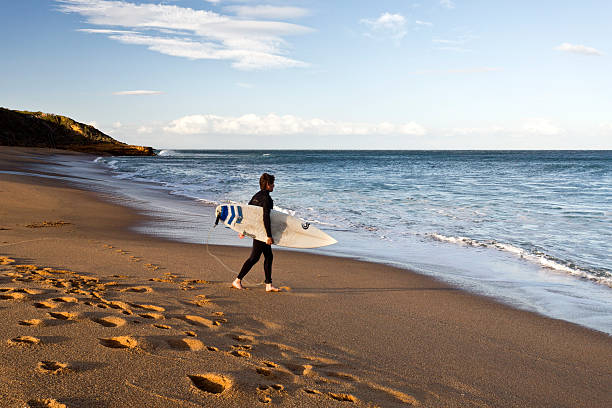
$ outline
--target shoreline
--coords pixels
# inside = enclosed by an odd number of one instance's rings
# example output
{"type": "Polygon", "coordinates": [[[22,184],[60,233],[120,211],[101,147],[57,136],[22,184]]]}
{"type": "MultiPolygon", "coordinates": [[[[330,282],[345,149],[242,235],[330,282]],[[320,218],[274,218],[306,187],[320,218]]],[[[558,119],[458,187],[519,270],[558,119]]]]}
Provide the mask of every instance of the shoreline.
{"type": "MultiPolygon", "coordinates": [[[[370,403],[386,406],[603,406],[612,401],[607,390],[611,379],[612,339],[608,335],[573,324],[509,307],[491,299],[469,293],[435,279],[390,266],[344,258],[275,249],[274,283],[291,288],[278,296],[265,293],[257,283],[261,278],[261,262],[245,279],[251,290],[239,292],[229,289],[232,276],[207,255],[202,245],[182,243],[135,233],[129,227],[146,219],[131,209],[101,200],[97,193],[79,190],[57,180],[0,174],[3,203],[0,242],[0,254],[16,259],[18,263],[71,270],[118,284],[106,286],[101,299],[137,304],[150,303],[165,311],[153,312],[131,307],[128,315],[87,293],[66,294],[79,300],[74,304],[50,301],[59,311],[76,315],[64,321],[49,317],[48,310],[33,307],[31,301],[43,302],[65,289],[37,281],[13,281],[5,274],[12,265],[0,266],[0,286],[44,291],[23,296],[0,301],[3,319],[1,338],[5,342],[25,333],[43,339],[40,345],[6,347],[2,353],[7,365],[0,394],[17,407],[34,398],[55,398],[69,406],[115,406],[139,400],[151,406],[188,406],[212,403],[218,406],[258,405],[266,399],[289,406],[345,406],[336,396],[352,397],[359,407],[370,403]],[[204,371],[231,379],[232,385],[218,395],[200,389],[189,376],[204,371]],[[53,358],[72,365],[74,371],[58,377],[37,371],[37,362],[53,358]],[[97,340],[114,334],[134,337],[138,345],[128,351],[104,347],[97,340]],[[101,314],[124,319],[123,326],[104,327],[94,321],[101,314]],[[198,316],[211,322],[225,319],[218,326],[192,325],[184,316],[198,316]],[[30,229],[24,225],[63,220],[70,224],[30,229]],[[42,320],[41,326],[25,327],[15,321],[34,318],[42,320]],[[144,292],[121,290],[140,286],[152,289],[144,292]],[[164,315],[156,320],[140,315],[153,313],[164,315]],[[86,387],[96,390],[96,399],[87,396],[86,387]],[[33,373],[39,380],[35,385],[31,380],[33,373]],[[21,245],[1,246],[27,240],[21,245]],[[171,326],[164,330],[153,324],[171,326]],[[198,337],[184,334],[192,330],[198,337]],[[282,391],[271,386],[281,384],[282,391]]],[[[235,269],[246,259],[249,248],[214,245],[211,250],[235,269]]],[[[0,150],[0,170],[19,167],[10,148],[0,150]]]]}

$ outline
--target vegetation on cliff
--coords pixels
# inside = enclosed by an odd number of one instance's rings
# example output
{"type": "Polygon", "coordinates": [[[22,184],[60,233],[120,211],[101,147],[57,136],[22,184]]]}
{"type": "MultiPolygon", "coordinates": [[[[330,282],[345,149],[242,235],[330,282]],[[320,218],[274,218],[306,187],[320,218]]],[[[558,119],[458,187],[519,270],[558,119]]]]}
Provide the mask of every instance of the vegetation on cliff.
{"type": "Polygon", "coordinates": [[[100,155],[131,156],[150,156],[155,155],[151,147],[129,145],[118,141],[100,131],[92,126],[77,122],[67,117],[63,116],[39,112],[18,111],[0,108],[0,145],[11,146],[56,148],[100,155]]]}

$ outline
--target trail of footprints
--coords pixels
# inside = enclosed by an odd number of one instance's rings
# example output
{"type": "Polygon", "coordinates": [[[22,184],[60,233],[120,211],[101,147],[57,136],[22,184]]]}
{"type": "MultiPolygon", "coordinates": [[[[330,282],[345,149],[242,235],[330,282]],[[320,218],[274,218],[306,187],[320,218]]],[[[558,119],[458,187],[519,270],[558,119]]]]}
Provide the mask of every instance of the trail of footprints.
{"type": "MultiPolygon", "coordinates": [[[[220,335],[224,332],[218,332],[228,320],[222,311],[214,310],[207,312],[207,317],[197,314],[169,315],[162,306],[134,301],[108,300],[109,292],[116,291],[128,296],[146,296],[155,292],[153,287],[142,284],[131,286],[117,282],[129,278],[124,275],[112,275],[113,280],[104,282],[97,278],[66,270],[39,267],[35,265],[17,265],[16,260],[0,255],[0,275],[10,279],[16,286],[0,287],[0,301],[15,302],[31,301],[34,310],[38,309],[45,312],[48,319],[26,318],[16,323],[23,327],[41,327],[58,320],[62,324],[77,323],[81,320],[86,319],[111,330],[134,324],[148,323],[152,329],[161,332],[174,330],[175,334],[182,329],[182,335],[173,335],[164,340],[168,348],[177,352],[223,352],[229,357],[244,360],[245,370],[250,370],[260,379],[254,390],[260,403],[268,404],[277,399],[290,398],[292,392],[301,392],[312,398],[325,398],[347,403],[362,403],[353,394],[336,391],[355,389],[358,384],[383,393],[402,405],[419,406],[419,401],[411,396],[381,385],[359,379],[349,374],[333,371],[325,371],[325,367],[332,367],[339,362],[303,355],[298,351],[282,344],[258,343],[255,334],[244,332],[223,334],[235,342],[229,346],[205,345],[196,331],[184,328],[189,327],[220,335]],[[83,313],[71,310],[85,306],[113,313],[102,316],[89,312],[83,313]],[[281,357],[281,364],[267,359],[271,354],[281,357]],[[33,284],[40,286],[36,288],[17,286],[33,284]],[[57,296],[57,291],[63,291],[65,295],[57,296]],[[283,383],[290,385],[290,391],[283,383]]],[[[186,373],[186,377],[194,387],[205,395],[215,395],[222,394],[234,386],[236,381],[229,376],[218,373],[186,373]]],[[[109,336],[96,339],[101,347],[122,350],[140,350],[139,336],[130,335],[109,336]]],[[[179,280],[177,275],[163,273],[160,278],[151,278],[152,282],[171,284],[182,290],[190,290],[209,283],[203,280],[179,280]]],[[[68,362],[50,361],[40,361],[35,369],[40,372],[52,375],[66,375],[77,372],[68,362]]],[[[45,345],[40,338],[29,335],[22,335],[7,340],[8,345],[16,347],[40,347],[45,345]]],[[[194,307],[211,309],[217,306],[205,295],[197,295],[190,302],[194,307]]],[[[51,399],[30,400],[28,406],[67,406],[51,399]]],[[[157,271],[161,267],[153,264],[144,264],[149,271],[157,271]]],[[[125,257],[129,252],[106,245],[107,249],[113,249],[125,257]]],[[[130,256],[130,261],[141,262],[142,258],[130,256]]]]}

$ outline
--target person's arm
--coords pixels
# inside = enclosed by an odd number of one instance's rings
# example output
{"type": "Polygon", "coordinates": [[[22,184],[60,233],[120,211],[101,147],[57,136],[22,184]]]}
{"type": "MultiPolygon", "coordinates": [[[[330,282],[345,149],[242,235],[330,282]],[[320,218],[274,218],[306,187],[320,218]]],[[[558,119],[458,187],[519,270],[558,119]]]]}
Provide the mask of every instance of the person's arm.
{"type": "Polygon", "coordinates": [[[266,231],[267,237],[268,238],[266,244],[270,245],[274,242],[272,238],[271,225],[270,216],[270,212],[272,208],[272,206],[271,199],[264,204],[263,209],[263,218],[264,226],[266,231]]]}

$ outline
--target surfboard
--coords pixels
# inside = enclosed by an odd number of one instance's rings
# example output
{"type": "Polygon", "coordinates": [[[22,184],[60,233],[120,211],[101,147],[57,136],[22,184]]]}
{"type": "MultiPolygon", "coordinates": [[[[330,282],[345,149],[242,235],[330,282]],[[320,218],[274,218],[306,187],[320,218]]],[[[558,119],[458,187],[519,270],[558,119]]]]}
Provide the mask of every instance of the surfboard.
{"type": "MultiPolygon", "coordinates": [[[[275,245],[294,248],[315,248],[330,245],[337,242],[334,238],[307,222],[303,221],[298,218],[272,209],[270,215],[272,236],[275,245]]],[[[216,207],[216,215],[218,220],[222,221],[224,225],[239,233],[266,243],[267,235],[263,222],[263,208],[258,206],[239,204],[225,204],[216,207]]]]}

